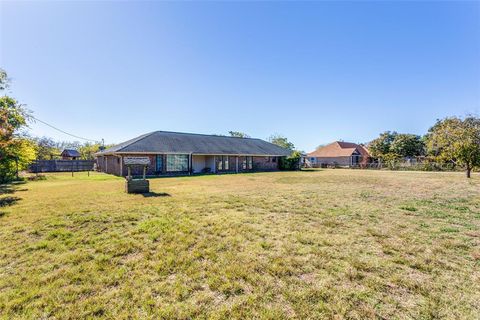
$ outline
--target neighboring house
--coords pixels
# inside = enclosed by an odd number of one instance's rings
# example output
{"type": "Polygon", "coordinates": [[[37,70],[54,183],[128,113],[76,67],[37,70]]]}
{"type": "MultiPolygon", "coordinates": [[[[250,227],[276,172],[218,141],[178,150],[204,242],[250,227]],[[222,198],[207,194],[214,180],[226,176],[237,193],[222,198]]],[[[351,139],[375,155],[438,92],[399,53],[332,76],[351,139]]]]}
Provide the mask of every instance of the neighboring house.
{"type": "Polygon", "coordinates": [[[72,149],[64,149],[61,154],[62,160],[77,160],[81,157],[80,153],[76,150],[72,149]]]}
{"type": "Polygon", "coordinates": [[[343,167],[360,166],[368,164],[371,160],[368,150],[363,146],[358,144],[339,141],[335,141],[312,152],[307,155],[305,162],[309,164],[313,167],[332,166],[339,166],[343,167]]]}
{"type": "MultiPolygon", "coordinates": [[[[193,173],[230,173],[256,171],[271,171],[279,169],[279,159],[289,155],[290,151],[268,142],[258,139],[174,132],[155,131],[124,142],[95,154],[99,171],[121,176],[126,176],[128,171],[123,161],[124,157],[140,156],[150,158],[150,165],[147,170],[147,175],[151,176],[172,175],[183,175],[193,173]]],[[[139,167],[131,167],[132,175],[141,175],[143,169],[139,167]]]]}

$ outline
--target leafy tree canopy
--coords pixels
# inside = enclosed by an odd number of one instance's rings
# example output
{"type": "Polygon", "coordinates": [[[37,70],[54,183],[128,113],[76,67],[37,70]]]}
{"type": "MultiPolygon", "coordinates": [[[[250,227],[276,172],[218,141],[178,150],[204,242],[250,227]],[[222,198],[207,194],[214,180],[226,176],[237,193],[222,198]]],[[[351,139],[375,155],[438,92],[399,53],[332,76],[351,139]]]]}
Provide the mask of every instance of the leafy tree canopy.
{"type": "MultiPolygon", "coordinates": [[[[26,166],[31,160],[35,158],[36,149],[34,144],[20,134],[21,130],[27,126],[27,122],[30,118],[28,110],[15,99],[5,95],[0,98],[0,182],[6,182],[14,178],[15,174],[26,166]]],[[[0,68],[0,91],[5,90],[8,84],[8,76],[4,70],[0,68]]]]}
{"type": "Polygon", "coordinates": [[[27,121],[29,118],[29,114],[25,107],[16,100],[8,96],[0,97],[0,143],[7,143],[12,139],[14,134],[27,125],[27,121]]]}
{"type": "Polygon", "coordinates": [[[438,159],[444,161],[451,161],[466,168],[467,177],[471,177],[471,170],[475,167],[480,167],[480,118],[473,116],[468,116],[464,118],[450,117],[438,121],[429,130],[425,138],[427,147],[429,153],[438,159]]]}
{"type": "Polygon", "coordinates": [[[372,156],[383,160],[389,159],[419,156],[424,154],[425,147],[422,139],[420,136],[412,134],[400,134],[394,131],[385,131],[387,132],[381,133],[379,137],[373,140],[368,144],[368,148],[372,156]]]}
{"type": "Polygon", "coordinates": [[[270,136],[268,140],[272,143],[289,150],[292,151],[294,151],[295,147],[293,143],[289,141],[288,140],[287,138],[279,134],[274,134],[270,136]]]}
{"type": "Polygon", "coordinates": [[[390,152],[398,155],[402,157],[410,157],[419,156],[424,154],[425,146],[423,141],[420,136],[412,134],[397,134],[394,138],[390,145],[390,152]]]}
{"type": "MultiPolygon", "coordinates": [[[[79,147],[78,150],[81,156],[82,161],[83,160],[92,160],[95,158],[94,154],[100,151],[102,146],[100,143],[89,143],[87,142],[79,147]]],[[[107,148],[111,146],[106,146],[107,148]]]]}
{"type": "Polygon", "coordinates": [[[394,132],[387,131],[383,133],[381,133],[379,137],[371,141],[368,145],[368,149],[371,154],[374,158],[383,158],[386,154],[390,153],[390,147],[393,141],[397,135],[397,132],[393,131],[394,132]]]}

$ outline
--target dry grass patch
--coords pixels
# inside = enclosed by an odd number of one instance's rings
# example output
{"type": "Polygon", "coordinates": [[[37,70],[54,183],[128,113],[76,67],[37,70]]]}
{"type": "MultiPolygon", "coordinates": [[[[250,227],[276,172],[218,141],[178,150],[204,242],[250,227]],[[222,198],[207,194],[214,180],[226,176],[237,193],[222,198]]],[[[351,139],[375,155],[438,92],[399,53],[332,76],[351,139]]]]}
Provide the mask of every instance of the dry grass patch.
{"type": "Polygon", "coordinates": [[[122,179],[102,174],[69,176],[61,174],[47,175],[48,179],[2,189],[0,214],[0,316],[5,319],[42,318],[72,319],[77,318],[239,318],[285,319],[290,318],[424,318],[476,318],[480,312],[480,181],[478,174],[468,181],[460,173],[387,172],[385,171],[331,170],[151,179],[152,196],[126,195],[122,179]]]}

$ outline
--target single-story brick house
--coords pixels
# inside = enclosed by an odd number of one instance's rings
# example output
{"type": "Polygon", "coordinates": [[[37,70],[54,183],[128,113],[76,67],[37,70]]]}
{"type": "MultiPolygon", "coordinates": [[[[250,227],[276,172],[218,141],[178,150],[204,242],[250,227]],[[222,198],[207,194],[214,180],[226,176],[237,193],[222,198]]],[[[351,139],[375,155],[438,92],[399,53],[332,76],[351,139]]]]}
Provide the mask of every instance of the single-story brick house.
{"type": "MultiPolygon", "coordinates": [[[[160,131],[155,131],[124,142],[95,154],[98,171],[125,177],[128,171],[123,161],[124,157],[140,156],[150,158],[150,164],[147,170],[147,175],[152,176],[177,175],[204,173],[233,173],[255,171],[273,171],[279,169],[279,159],[289,155],[290,151],[278,146],[260,139],[198,134],[160,131]]],[[[132,175],[141,175],[144,168],[138,167],[132,167],[132,175]]]]}
{"type": "Polygon", "coordinates": [[[331,166],[331,165],[343,167],[361,166],[370,163],[371,158],[369,153],[365,146],[353,143],[340,141],[336,141],[307,154],[305,161],[314,167],[331,166]]]}

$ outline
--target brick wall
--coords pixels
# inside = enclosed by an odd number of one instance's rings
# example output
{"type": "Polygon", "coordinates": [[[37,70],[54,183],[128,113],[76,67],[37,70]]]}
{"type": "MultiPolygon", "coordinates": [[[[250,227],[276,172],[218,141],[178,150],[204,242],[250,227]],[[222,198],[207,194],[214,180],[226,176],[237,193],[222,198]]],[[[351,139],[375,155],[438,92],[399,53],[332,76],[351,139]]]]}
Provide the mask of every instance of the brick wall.
{"type": "Polygon", "coordinates": [[[327,158],[316,157],[316,164],[317,166],[321,166],[322,164],[327,165],[349,166],[351,165],[351,159],[350,155],[345,157],[325,157],[327,158]]]}
{"type": "Polygon", "coordinates": [[[106,156],[105,159],[105,172],[110,174],[119,175],[120,173],[120,167],[121,161],[120,163],[120,158],[115,156],[106,156]]]}
{"type": "MultiPolygon", "coordinates": [[[[123,166],[122,172],[123,176],[127,176],[128,171],[127,167],[123,164],[123,157],[131,156],[134,157],[140,155],[130,154],[131,155],[126,154],[121,157],[107,155],[109,156],[99,156],[97,159],[97,170],[109,174],[120,175],[121,170],[121,166],[123,166]]],[[[253,170],[248,169],[244,170],[242,168],[242,161],[245,157],[238,157],[238,172],[259,171],[271,171],[279,169],[279,157],[253,157],[253,170]]],[[[185,172],[178,173],[174,172],[166,173],[166,155],[162,155],[163,159],[163,166],[161,172],[156,172],[156,155],[142,155],[142,157],[147,156],[150,158],[150,164],[147,168],[146,174],[149,176],[162,175],[168,175],[185,174],[185,172]]],[[[219,173],[224,172],[236,172],[236,156],[228,156],[229,162],[229,169],[218,171],[219,173]]],[[[143,175],[143,166],[131,166],[131,174],[134,176],[139,176],[143,175]]],[[[220,156],[216,156],[216,169],[220,160],[220,156]]]]}
{"type": "Polygon", "coordinates": [[[278,170],[279,168],[279,161],[278,157],[253,157],[253,170],[256,171],[271,171],[278,170]]]}
{"type": "MultiPolygon", "coordinates": [[[[147,170],[146,175],[147,175],[151,176],[156,175],[156,155],[141,155],[141,157],[149,157],[150,161],[150,165],[147,168],[147,170]]],[[[142,176],[143,174],[143,166],[132,166],[131,169],[131,174],[134,176],[142,176]]],[[[128,172],[127,166],[123,165],[123,176],[127,176],[128,172]]],[[[122,157],[137,157],[140,155],[131,154],[129,155],[122,155],[122,157]]],[[[165,167],[165,158],[163,163],[165,167]]]]}

